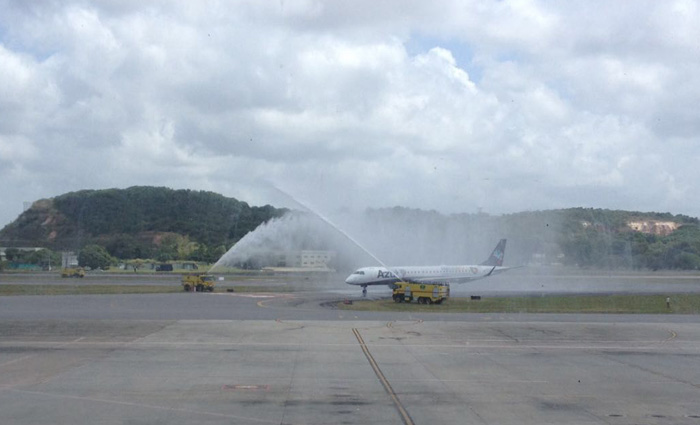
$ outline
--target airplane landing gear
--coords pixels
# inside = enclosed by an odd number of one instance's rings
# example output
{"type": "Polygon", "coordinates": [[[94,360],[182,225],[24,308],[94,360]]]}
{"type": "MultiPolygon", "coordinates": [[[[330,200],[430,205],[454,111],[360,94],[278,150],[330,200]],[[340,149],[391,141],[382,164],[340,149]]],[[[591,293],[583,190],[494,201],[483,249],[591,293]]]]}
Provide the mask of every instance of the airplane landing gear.
{"type": "Polygon", "coordinates": [[[367,293],[367,287],[368,286],[364,285],[362,287],[362,296],[365,297],[366,297],[367,293]]]}

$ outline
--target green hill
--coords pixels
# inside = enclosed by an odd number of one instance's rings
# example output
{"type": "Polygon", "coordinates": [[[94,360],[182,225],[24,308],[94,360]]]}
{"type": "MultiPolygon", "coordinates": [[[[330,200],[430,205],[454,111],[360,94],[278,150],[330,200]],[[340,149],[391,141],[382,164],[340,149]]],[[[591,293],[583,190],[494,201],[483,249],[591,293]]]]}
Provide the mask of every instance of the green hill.
{"type": "Polygon", "coordinates": [[[367,233],[378,235],[377,239],[391,241],[390,249],[376,250],[390,257],[392,262],[406,261],[414,254],[428,264],[458,264],[461,258],[479,258],[484,253],[473,248],[488,246],[499,238],[508,238],[507,258],[508,265],[533,264],[563,264],[573,266],[597,268],[632,268],[696,270],[700,268],[700,229],[697,218],[667,213],[645,212],[584,208],[521,212],[503,215],[465,214],[444,215],[434,211],[396,207],[368,210],[367,233]]]}
{"type": "Polygon", "coordinates": [[[650,213],[584,208],[562,210],[563,216],[562,227],[559,232],[558,244],[565,256],[565,263],[586,267],[670,269],[700,269],[700,231],[698,218],[667,213],[650,213]]]}
{"type": "MultiPolygon", "coordinates": [[[[392,261],[400,262],[416,256],[422,261],[442,262],[464,258],[477,258],[484,253],[467,251],[490,244],[495,239],[503,237],[509,240],[507,259],[512,264],[564,264],[585,267],[671,269],[700,269],[700,229],[697,218],[667,213],[641,212],[585,208],[522,212],[497,216],[485,214],[460,214],[444,215],[434,211],[395,207],[367,210],[360,219],[364,232],[372,236],[372,247],[392,261]]],[[[45,247],[54,251],[65,250],[78,251],[89,245],[103,246],[111,256],[121,259],[152,258],[164,261],[177,259],[214,262],[232,245],[261,224],[288,211],[270,206],[252,207],[246,203],[211,192],[171,189],[159,187],[132,187],[127,189],[83,190],[39,201],[0,231],[0,247],[45,247]]],[[[300,249],[340,249],[327,240],[306,235],[296,236],[296,240],[311,239],[313,243],[298,243],[300,249]]]]}
{"type": "MultiPolygon", "coordinates": [[[[262,223],[272,218],[281,216],[286,210],[270,206],[252,207],[246,203],[211,192],[186,190],[176,190],[160,187],[132,187],[125,189],[87,190],[68,193],[49,199],[37,201],[14,221],[0,230],[0,240],[3,246],[36,246],[54,249],[77,250],[89,244],[97,244],[107,247],[111,254],[120,258],[147,258],[163,251],[218,249],[229,246],[262,223]]],[[[171,251],[169,257],[175,257],[171,251]]]]}

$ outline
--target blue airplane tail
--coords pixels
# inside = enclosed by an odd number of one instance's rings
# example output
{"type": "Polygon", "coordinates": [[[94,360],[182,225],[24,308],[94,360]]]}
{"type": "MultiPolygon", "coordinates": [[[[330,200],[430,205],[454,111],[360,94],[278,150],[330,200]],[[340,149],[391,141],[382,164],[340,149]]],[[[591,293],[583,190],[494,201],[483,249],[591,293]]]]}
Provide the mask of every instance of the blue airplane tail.
{"type": "Polygon", "coordinates": [[[487,260],[481,263],[480,265],[491,266],[502,266],[503,262],[506,244],[507,239],[501,239],[487,260]]]}

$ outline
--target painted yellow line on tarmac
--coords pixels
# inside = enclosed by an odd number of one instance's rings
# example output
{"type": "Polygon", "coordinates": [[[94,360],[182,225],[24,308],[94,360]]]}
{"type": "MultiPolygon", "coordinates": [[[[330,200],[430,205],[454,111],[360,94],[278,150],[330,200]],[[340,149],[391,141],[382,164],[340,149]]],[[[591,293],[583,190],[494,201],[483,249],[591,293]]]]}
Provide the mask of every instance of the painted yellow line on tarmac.
{"type": "Polygon", "coordinates": [[[352,330],[372,368],[387,392],[390,396],[405,425],[414,425],[412,419],[402,404],[388,381],[382,372],[369,350],[357,328],[353,328],[352,330]]]}

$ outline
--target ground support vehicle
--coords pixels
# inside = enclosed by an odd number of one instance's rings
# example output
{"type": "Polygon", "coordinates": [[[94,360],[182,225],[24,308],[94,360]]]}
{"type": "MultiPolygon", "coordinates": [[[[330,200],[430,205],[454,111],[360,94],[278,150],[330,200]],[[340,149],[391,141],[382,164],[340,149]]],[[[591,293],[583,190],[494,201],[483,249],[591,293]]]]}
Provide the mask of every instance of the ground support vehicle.
{"type": "Polygon", "coordinates": [[[81,267],[69,267],[67,268],[63,268],[61,272],[61,277],[64,278],[69,278],[73,277],[78,278],[82,278],[85,276],[85,272],[83,268],[81,267]]]}
{"type": "Polygon", "coordinates": [[[207,275],[203,274],[194,274],[192,275],[183,275],[182,282],[183,287],[184,291],[192,291],[201,292],[206,291],[213,292],[215,284],[215,280],[214,276],[207,275]]]}
{"type": "Polygon", "coordinates": [[[449,284],[443,283],[435,283],[427,284],[423,283],[397,282],[394,286],[392,299],[397,303],[404,302],[410,302],[415,300],[420,304],[440,304],[449,298],[449,284]]]}

